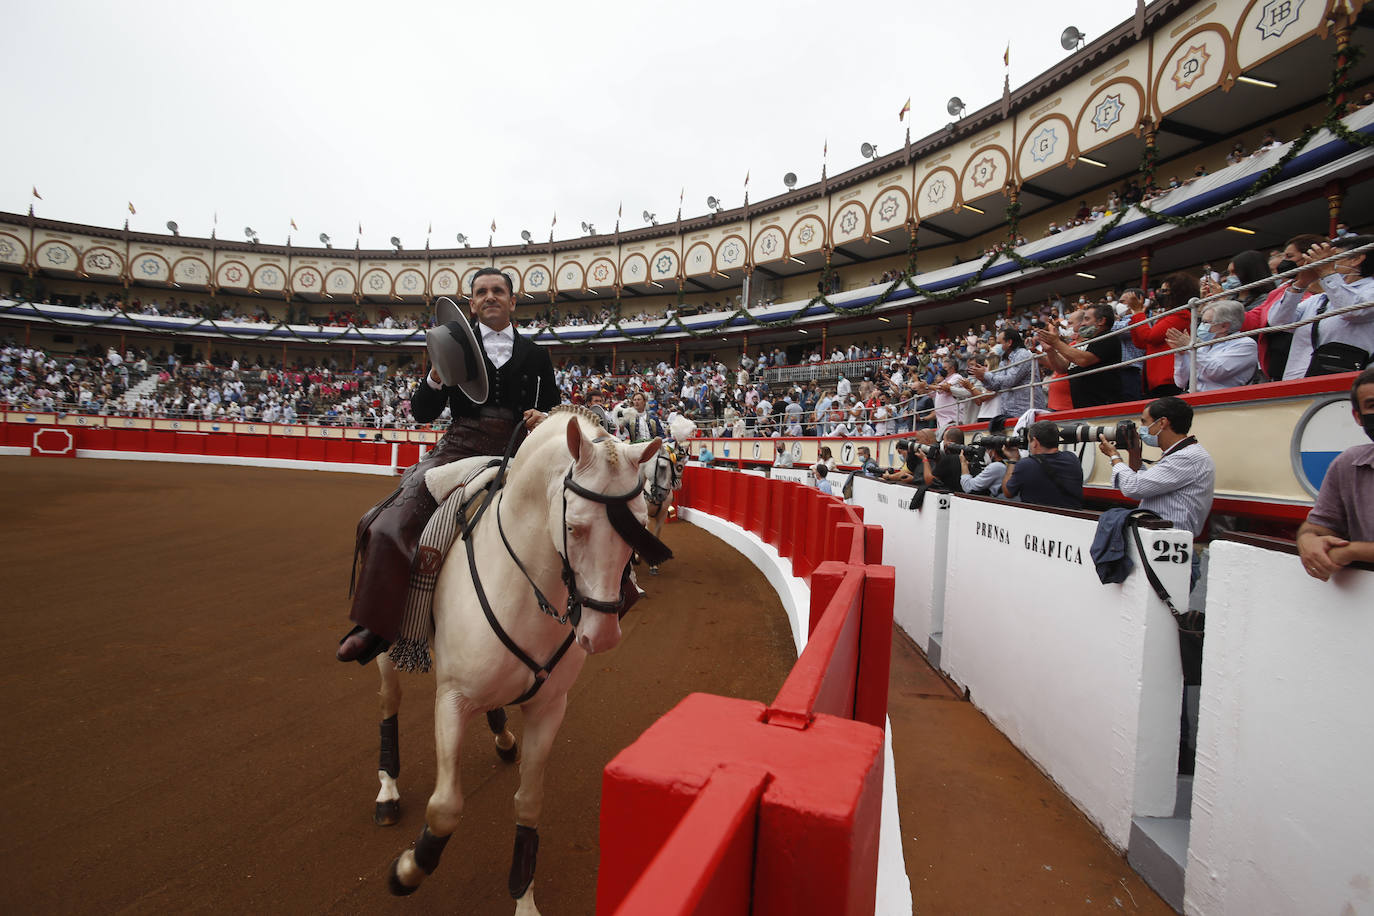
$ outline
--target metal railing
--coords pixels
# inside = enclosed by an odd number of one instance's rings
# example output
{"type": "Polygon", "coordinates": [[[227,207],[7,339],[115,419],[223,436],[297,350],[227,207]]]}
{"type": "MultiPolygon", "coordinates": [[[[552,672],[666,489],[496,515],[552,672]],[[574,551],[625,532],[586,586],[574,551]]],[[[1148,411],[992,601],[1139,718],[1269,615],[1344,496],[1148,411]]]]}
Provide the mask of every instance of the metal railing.
{"type": "MultiPolygon", "coordinates": [[[[1233,340],[1291,331],[1342,315],[1374,307],[1374,300],[1360,301],[1344,307],[1332,308],[1306,319],[1234,333],[1200,342],[1196,338],[1199,315],[1212,303],[1233,300],[1249,290],[1269,285],[1276,287],[1304,271],[1358,254],[1374,251],[1374,244],[1340,251],[1320,260],[1228,290],[1173,307],[1155,314],[1151,321],[1187,311],[1189,315],[1189,344],[1163,350],[1103,366],[1094,366],[1080,369],[1072,376],[1077,379],[1102,373],[1119,371],[1124,367],[1141,366],[1153,359],[1171,358],[1180,352],[1187,354],[1233,340]]],[[[914,408],[915,398],[904,398],[888,408],[897,412],[893,420],[896,433],[912,431],[917,423],[929,420],[935,410],[918,413],[914,408]]],[[[1043,369],[1029,383],[993,391],[985,389],[982,393],[993,394],[1032,389],[1033,402],[1047,403],[1049,385],[1066,380],[1068,376],[1055,374],[1045,375],[1043,369]]],[[[831,436],[839,424],[812,417],[803,421],[803,427],[814,429],[809,435],[831,436]]],[[[698,429],[710,436],[715,431],[727,427],[722,417],[697,422],[698,429]]],[[[785,427],[789,422],[783,412],[775,412],[762,419],[764,427],[785,427]]],[[[1102,339],[1129,333],[1140,324],[1133,323],[1093,338],[1102,339]]],[[[1189,390],[1196,390],[1198,359],[1190,358],[1189,390]]],[[[858,436],[858,432],[848,428],[848,436],[858,436]]],[[[1039,368],[1039,356],[1032,356],[1036,363],[1039,368]]],[[[755,418],[755,431],[761,419],[755,418]]],[[[853,364],[833,363],[838,366],[853,364]]],[[[884,360],[870,361],[881,364],[884,360]]]]}

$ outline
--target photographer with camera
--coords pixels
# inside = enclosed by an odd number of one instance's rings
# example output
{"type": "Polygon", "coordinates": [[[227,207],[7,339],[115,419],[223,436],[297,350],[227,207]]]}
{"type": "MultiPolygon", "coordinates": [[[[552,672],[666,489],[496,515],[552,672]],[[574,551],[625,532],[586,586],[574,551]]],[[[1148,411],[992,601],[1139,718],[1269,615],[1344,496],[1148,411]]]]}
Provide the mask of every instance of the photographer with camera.
{"type": "Polygon", "coordinates": [[[1003,449],[1006,445],[1006,440],[1000,436],[982,440],[975,440],[972,446],[962,448],[959,453],[960,471],[960,484],[963,492],[976,495],[1003,497],[1003,481],[1007,471],[1007,466],[1003,449]],[[967,452],[971,449],[982,452],[983,464],[977,475],[973,475],[967,452]]]}
{"type": "Polygon", "coordinates": [[[868,446],[858,446],[856,459],[859,473],[869,476],[880,476],[882,472],[879,466],[872,456],[868,446]]]}
{"type": "MultiPolygon", "coordinates": [[[[1139,499],[1139,508],[1152,511],[1178,528],[1190,531],[1195,538],[1201,535],[1213,502],[1215,475],[1215,461],[1189,432],[1193,418],[1193,408],[1179,397],[1168,396],[1151,402],[1142,412],[1140,423],[1141,433],[1127,443],[1127,459],[1123,459],[1118,449],[1105,435],[1099,436],[1099,449],[1112,463],[1112,484],[1130,499],[1139,499]],[[1141,443],[1159,447],[1162,451],[1162,457],[1147,469],[1142,469],[1141,443]]],[[[1195,585],[1200,572],[1200,554],[1193,550],[1191,585],[1195,585]]]]}
{"type": "MultiPolygon", "coordinates": [[[[882,479],[891,482],[913,482],[915,479],[917,459],[913,449],[914,443],[909,439],[899,439],[895,445],[901,464],[882,474],[882,479]]],[[[925,431],[917,431],[919,435],[925,431]]]]}
{"type": "MultiPolygon", "coordinates": [[[[963,431],[957,427],[952,426],[945,429],[938,445],[928,445],[917,448],[922,464],[922,474],[924,482],[927,486],[934,486],[953,492],[959,492],[963,489],[960,484],[960,449],[964,444],[965,439],[963,431]]],[[[932,433],[926,429],[925,433],[932,433]]]]}
{"type": "Polygon", "coordinates": [[[1039,421],[1030,425],[1027,431],[1029,457],[1014,461],[1010,473],[1004,477],[1003,494],[1011,498],[1019,497],[1025,503],[1080,510],[1083,505],[1083,470],[1077,455],[1060,451],[1060,428],[1052,421],[1039,421]]]}

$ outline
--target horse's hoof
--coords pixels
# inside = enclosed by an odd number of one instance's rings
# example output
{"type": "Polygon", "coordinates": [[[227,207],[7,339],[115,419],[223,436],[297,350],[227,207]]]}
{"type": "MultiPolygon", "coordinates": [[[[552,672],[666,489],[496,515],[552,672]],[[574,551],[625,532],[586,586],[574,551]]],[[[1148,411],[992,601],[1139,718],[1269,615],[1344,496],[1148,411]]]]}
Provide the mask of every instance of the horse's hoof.
{"type": "Polygon", "coordinates": [[[389,826],[397,824],[400,819],[400,804],[398,799],[382,802],[377,802],[374,811],[374,824],[378,826],[389,826]]]}
{"type": "Polygon", "coordinates": [[[415,887],[410,887],[403,884],[399,878],[398,869],[399,857],[391,863],[388,878],[388,889],[393,896],[408,896],[414,893],[418,889],[418,885],[415,887]]]}
{"type": "Polygon", "coordinates": [[[515,763],[518,757],[518,742],[513,741],[508,748],[502,748],[498,742],[496,746],[497,753],[499,758],[506,763],[515,763]]]}
{"type": "Polygon", "coordinates": [[[655,576],[659,574],[659,567],[655,566],[651,566],[649,569],[650,575],[655,576]]]}

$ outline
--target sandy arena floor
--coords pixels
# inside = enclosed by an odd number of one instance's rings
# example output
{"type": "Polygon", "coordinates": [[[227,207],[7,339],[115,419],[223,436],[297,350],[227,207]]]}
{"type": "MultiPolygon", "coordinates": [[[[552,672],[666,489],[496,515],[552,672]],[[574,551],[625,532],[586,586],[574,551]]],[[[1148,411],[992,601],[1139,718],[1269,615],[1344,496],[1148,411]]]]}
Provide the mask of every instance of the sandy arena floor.
{"type": "MultiPolygon", "coordinates": [[[[12,659],[0,675],[5,747],[0,773],[8,792],[0,813],[1,898],[13,913],[511,913],[506,886],[517,770],[498,761],[480,722],[463,763],[464,821],[438,870],[415,896],[398,901],[384,889],[387,865],[418,836],[433,777],[432,679],[409,676],[401,716],[403,818],[400,827],[374,828],[378,717],[376,668],[338,664],[332,651],[347,626],[346,592],[355,520],[393,485],[390,479],[343,474],[134,462],[8,458],[1,461],[0,618],[12,659]]],[[[890,705],[904,853],[919,913],[1172,913],[1062,794],[970,705],[961,701],[899,633],[894,641],[890,705]]],[[[678,558],[643,583],[650,593],[625,620],[625,640],[614,653],[591,659],[574,689],[549,776],[535,893],[546,916],[590,914],[594,907],[600,777],[605,763],[687,693],[696,690],[769,702],[795,659],[785,615],[763,577],[743,558],[694,526],[675,523],[665,533],[678,558]]]]}
{"type": "MultiPolygon", "coordinates": [[[[0,620],[12,651],[3,672],[5,804],[0,809],[5,909],[15,913],[511,913],[505,885],[514,834],[512,808],[518,770],[497,760],[488,736],[473,740],[463,762],[464,826],[448,846],[442,866],[414,897],[397,901],[385,889],[386,867],[419,833],[434,771],[432,679],[409,676],[401,716],[403,821],[399,827],[375,828],[378,684],[375,668],[338,664],[332,652],[348,625],[346,595],[354,526],[361,513],[393,485],[386,477],[130,462],[7,458],[0,465],[0,503],[7,507],[0,557],[4,596],[0,620]]],[[[535,896],[547,914],[587,914],[594,909],[600,779],[605,763],[691,690],[770,701],[796,657],[785,616],[767,583],[748,562],[693,526],[678,523],[665,532],[678,557],[645,583],[649,594],[625,620],[625,639],[615,652],[589,660],[573,692],[548,777],[535,896]]]]}

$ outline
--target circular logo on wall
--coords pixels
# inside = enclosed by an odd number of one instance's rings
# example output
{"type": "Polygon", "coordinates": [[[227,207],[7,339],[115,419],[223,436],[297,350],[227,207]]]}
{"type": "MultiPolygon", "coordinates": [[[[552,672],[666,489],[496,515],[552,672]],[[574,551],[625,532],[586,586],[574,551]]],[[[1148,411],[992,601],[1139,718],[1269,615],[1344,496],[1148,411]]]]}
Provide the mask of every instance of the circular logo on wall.
{"type": "Polygon", "coordinates": [[[1345,449],[1368,441],[1352,417],[1350,399],[1345,396],[1334,396],[1310,406],[1294,428],[1291,451],[1294,475],[1311,495],[1316,495],[1331,463],[1345,449]]]}

